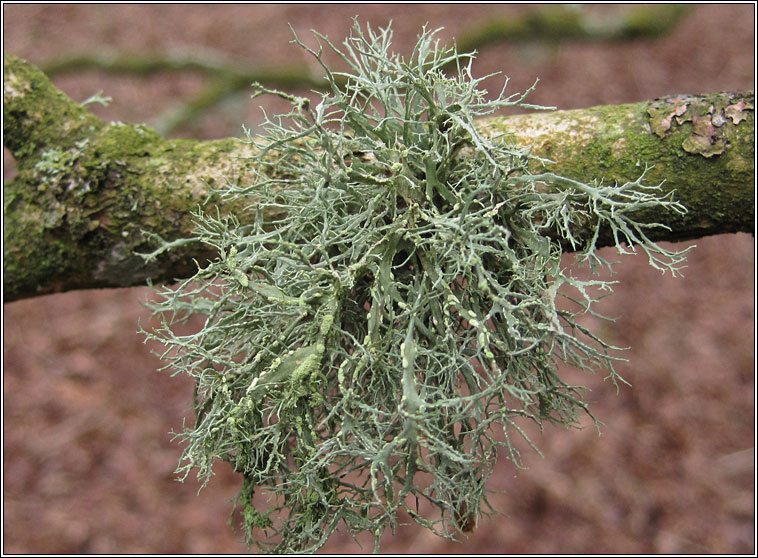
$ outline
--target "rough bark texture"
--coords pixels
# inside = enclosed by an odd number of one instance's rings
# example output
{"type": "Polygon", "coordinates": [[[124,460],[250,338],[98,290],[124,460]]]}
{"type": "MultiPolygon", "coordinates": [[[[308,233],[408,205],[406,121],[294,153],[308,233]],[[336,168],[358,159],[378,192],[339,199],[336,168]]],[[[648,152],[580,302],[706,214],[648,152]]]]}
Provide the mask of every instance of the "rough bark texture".
{"type": "MultiPolygon", "coordinates": [[[[136,286],[185,276],[196,268],[193,260],[209,256],[190,247],[174,251],[147,266],[135,253],[154,249],[143,232],[153,233],[167,240],[186,236],[192,228],[191,212],[202,202],[213,208],[210,190],[224,181],[248,181],[250,146],[234,139],[214,141],[166,140],[145,126],[103,121],[58,91],[41,71],[24,61],[6,54],[4,60],[4,143],[17,160],[18,174],[4,189],[4,301],[81,288],[136,286]]],[[[665,181],[664,188],[677,190],[676,198],[690,209],[686,216],[646,214],[646,221],[666,223],[672,230],[657,234],[659,239],[678,240],[723,233],[754,232],[754,92],[672,97],[634,104],[496,118],[480,123],[486,133],[509,133],[509,141],[532,146],[534,154],[551,159],[548,169],[574,178],[625,181],[637,179],[646,164],[653,167],[647,176],[650,183],[665,181]]]]}

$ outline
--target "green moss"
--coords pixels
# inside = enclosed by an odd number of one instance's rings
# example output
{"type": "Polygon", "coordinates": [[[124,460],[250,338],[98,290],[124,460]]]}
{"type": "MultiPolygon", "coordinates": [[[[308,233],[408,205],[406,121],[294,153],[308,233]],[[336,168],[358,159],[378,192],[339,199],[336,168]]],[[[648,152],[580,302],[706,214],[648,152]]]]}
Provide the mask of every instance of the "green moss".
{"type": "MultiPolygon", "coordinates": [[[[6,53],[4,57],[4,145],[12,152],[21,168],[28,158],[29,160],[49,146],[64,149],[83,139],[102,124],[101,120],[60,92],[44,74],[35,66],[6,53]]],[[[31,165],[37,161],[30,160],[31,165]]]]}
{"type": "Polygon", "coordinates": [[[151,145],[157,142],[164,142],[163,138],[154,131],[142,125],[125,124],[120,122],[114,122],[107,126],[97,137],[93,142],[92,147],[96,154],[108,157],[114,156],[142,156],[149,155],[151,145]]]}
{"type": "Polygon", "coordinates": [[[3,263],[5,293],[13,293],[19,290],[29,290],[34,292],[36,285],[55,283],[55,277],[59,276],[69,268],[78,251],[78,246],[67,243],[50,233],[51,229],[62,222],[64,216],[61,210],[52,213],[39,211],[33,212],[11,210],[14,205],[21,202],[28,193],[19,191],[23,186],[22,182],[11,181],[5,185],[4,192],[5,209],[4,216],[4,256],[3,263]],[[13,235],[13,242],[9,242],[9,235],[13,235]]]}
{"type": "Polygon", "coordinates": [[[647,5],[636,6],[629,10],[623,21],[621,36],[629,38],[662,36],[671,30],[691,9],[689,5],[675,4],[673,5],[647,5]]]}

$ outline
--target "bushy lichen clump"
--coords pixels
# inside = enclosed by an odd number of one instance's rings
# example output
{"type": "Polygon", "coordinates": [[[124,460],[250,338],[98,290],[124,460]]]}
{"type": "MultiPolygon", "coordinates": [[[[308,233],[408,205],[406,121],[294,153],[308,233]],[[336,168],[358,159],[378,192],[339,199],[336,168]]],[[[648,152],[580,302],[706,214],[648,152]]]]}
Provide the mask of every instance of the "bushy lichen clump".
{"type": "Polygon", "coordinates": [[[196,240],[218,248],[220,256],[177,287],[164,289],[154,309],[164,315],[164,326],[147,335],[164,343],[169,366],[196,378],[196,423],[179,436],[187,443],[179,471],[188,474],[194,467],[206,482],[216,459],[226,460],[245,476],[239,500],[248,540],[269,551],[303,551],[317,549],[341,523],[354,533],[368,530],[378,539],[386,527],[395,527],[401,509],[417,522],[450,538],[472,528],[486,506],[486,482],[498,457],[520,461],[512,442],[523,419],[573,425],[587,408],[578,390],[556,376],[558,360],[586,369],[605,366],[615,382],[612,348],[578,322],[578,315],[591,311],[595,293],[611,290],[608,282],[578,280],[561,267],[562,246],[570,246],[593,264],[607,264],[595,250],[598,231],[607,227],[619,245],[642,247],[654,267],[675,272],[683,258],[648,241],[642,224],[633,221],[634,210],[661,204],[682,213],[683,207],[637,180],[623,185],[584,184],[549,173],[530,174],[528,152],[508,145],[507,138],[486,139],[478,133],[473,120],[507,106],[525,106],[525,94],[488,98],[471,72],[472,56],[439,46],[433,32],[424,31],[409,59],[390,53],[390,29],[363,31],[357,23],[342,50],[320,35],[317,52],[296,40],[322,63],[332,90],[316,105],[292,96],[293,112],[266,121],[267,135],[259,142],[258,173],[248,188],[229,187],[223,195],[250,201],[247,214],[225,217],[198,212],[196,240]],[[207,316],[203,327],[195,334],[177,335],[172,326],[192,313],[207,316]],[[348,72],[332,72],[322,60],[323,44],[342,58],[348,72]],[[419,514],[419,500],[438,508],[437,515],[419,514]],[[451,78],[441,70],[452,60],[457,70],[451,78]],[[252,502],[255,490],[268,495],[252,502]]]}

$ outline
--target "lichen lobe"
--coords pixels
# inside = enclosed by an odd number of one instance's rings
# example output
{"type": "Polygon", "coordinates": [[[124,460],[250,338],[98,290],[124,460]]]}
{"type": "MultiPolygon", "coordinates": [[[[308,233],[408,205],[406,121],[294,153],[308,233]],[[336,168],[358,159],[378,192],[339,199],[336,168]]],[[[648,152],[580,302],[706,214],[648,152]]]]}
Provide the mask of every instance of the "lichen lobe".
{"type": "Polygon", "coordinates": [[[691,154],[699,154],[707,159],[725,153],[729,140],[730,124],[737,125],[747,118],[746,111],[754,110],[752,99],[743,98],[738,94],[702,97],[682,95],[657,99],[650,106],[647,111],[652,132],[662,139],[677,132],[685,123],[689,123],[688,134],[681,143],[682,150],[691,154]]]}

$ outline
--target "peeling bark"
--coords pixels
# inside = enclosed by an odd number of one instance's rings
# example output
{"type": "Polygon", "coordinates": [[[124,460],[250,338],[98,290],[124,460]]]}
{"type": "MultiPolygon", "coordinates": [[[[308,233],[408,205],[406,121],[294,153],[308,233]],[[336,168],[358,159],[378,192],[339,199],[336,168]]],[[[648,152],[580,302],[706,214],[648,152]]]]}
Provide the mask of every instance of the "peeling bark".
{"type": "MultiPolygon", "coordinates": [[[[202,203],[206,210],[215,210],[212,188],[227,181],[238,183],[250,181],[250,146],[236,139],[212,141],[167,140],[144,126],[103,121],[61,93],[40,70],[24,61],[6,54],[4,58],[4,143],[17,160],[18,176],[4,186],[4,301],[75,289],[124,287],[185,277],[196,269],[194,261],[214,256],[191,244],[165,254],[147,266],[136,253],[155,249],[145,232],[169,240],[186,237],[192,229],[192,212],[202,203]]],[[[652,166],[647,178],[650,183],[662,182],[690,211],[686,216],[653,214],[644,216],[645,221],[665,223],[671,230],[652,231],[657,239],[680,240],[715,234],[754,231],[754,93],[750,92],[670,97],[649,102],[487,119],[480,122],[484,133],[506,134],[503,140],[533,146],[533,153],[553,161],[545,166],[554,172],[582,180],[632,181],[639,177],[645,165],[652,166]]],[[[236,208],[226,205],[219,209],[228,213],[236,208]]]]}

